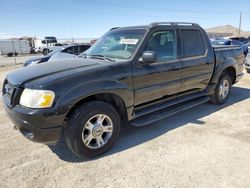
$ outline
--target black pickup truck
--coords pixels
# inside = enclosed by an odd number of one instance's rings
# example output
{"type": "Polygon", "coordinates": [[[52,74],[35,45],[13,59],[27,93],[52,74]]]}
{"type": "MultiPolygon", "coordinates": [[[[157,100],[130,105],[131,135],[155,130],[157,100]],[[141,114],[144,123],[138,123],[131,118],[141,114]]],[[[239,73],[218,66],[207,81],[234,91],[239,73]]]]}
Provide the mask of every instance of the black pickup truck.
{"type": "Polygon", "coordinates": [[[243,75],[243,70],[245,58],[241,48],[236,46],[232,47],[225,46],[213,48],[205,32],[198,24],[190,23],[177,23],[159,22],[148,25],[118,28],[113,28],[102,37],[80,58],[63,60],[49,64],[43,64],[32,67],[23,68],[7,75],[2,90],[4,107],[14,124],[14,128],[19,130],[24,136],[33,141],[48,144],[57,142],[62,132],[69,147],[77,156],[96,157],[109,149],[118,137],[122,127],[129,124],[136,127],[148,125],[164,118],[208,101],[217,104],[222,104],[228,99],[232,85],[236,83],[243,75]]]}

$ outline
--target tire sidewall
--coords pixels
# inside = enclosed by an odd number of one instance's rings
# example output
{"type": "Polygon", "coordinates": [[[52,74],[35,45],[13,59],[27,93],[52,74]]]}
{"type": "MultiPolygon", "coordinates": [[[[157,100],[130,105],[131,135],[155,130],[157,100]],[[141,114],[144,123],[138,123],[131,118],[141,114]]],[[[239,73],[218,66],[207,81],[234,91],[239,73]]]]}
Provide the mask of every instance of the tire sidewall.
{"type": "Polygon", "coordinates": [[[48,53],[48,49],[44,49],[43,52],[44,55],[47,55],[48,53]]]}
{"type": "Polygon", "coordinates": [[[232,82],[232,81],[229,75],[225,74],[223,74],[220,78],[218,83],[216,87],[216,99],[218,104],[223,104],[227,101],[229,97],[231,92],[232,82]],[[226,97],[227,98],[221,99],[221,97],[219,95],[220,90],[219,88],[221,84],[225,79],[228,80],[229,84],[229,91],[226,97]]]}
{"type": "Polygon", "coordinates": [[[70,148],[72,149],[74,153],[80,157],[86,156],[87,157],[95,157],[103,153],[109,149],[113,144],[118,137],[119,137],[121,126],[119,115],[115,109],[110,104],[103,102],[93,102],[83,106],[79,112],[69,126],[71,126],[70,128],[69,137],[71,144],[70,148]],[[89,119],[98,114],[104,114],[108,116],[111,120],[113,124],[113,132],[111,137],[107,143],[102,147],[98,149],[91,149],[84,145],[83,141],[82,140],[82,131],[85,124],[89,119]]]}

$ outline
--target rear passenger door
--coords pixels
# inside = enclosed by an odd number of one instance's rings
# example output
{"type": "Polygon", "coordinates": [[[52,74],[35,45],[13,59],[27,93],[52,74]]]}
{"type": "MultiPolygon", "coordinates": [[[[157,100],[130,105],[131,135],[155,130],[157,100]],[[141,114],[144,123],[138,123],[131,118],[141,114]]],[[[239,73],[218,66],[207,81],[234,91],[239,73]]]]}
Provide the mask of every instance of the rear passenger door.
{"type": "Polygon", "coordinates": [[[179,34],[181,39],[181,49],[182,71],[182,82],[181,91],[188,91],[192,90],[196,91],[200,91],[204,90],[207,86],[210,80],[211,76],[213,72],[214,62],[213,58],[208,51],[208,45],[204,39],[204,33],[200,30],[194,27],[185,26],[179,30],[179,34]]]}

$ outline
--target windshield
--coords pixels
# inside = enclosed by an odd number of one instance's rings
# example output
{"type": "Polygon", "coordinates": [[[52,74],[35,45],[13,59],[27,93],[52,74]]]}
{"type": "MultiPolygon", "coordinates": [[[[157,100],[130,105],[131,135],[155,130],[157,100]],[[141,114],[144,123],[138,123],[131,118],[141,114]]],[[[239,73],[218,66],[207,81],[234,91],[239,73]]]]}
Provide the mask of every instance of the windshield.
{"type": "Polygon", "coordinates": [[[136,48],[139,44],[146,31],[145,29],[125,29],[121,30],[117,29],[118,30],[113,30],[109,32],[106,34],[101,38],[89,49],[84,53],[88,56],[100,56],[112,58],[116,59],[127,59],[131,58],[134,53],[136,48]]]}

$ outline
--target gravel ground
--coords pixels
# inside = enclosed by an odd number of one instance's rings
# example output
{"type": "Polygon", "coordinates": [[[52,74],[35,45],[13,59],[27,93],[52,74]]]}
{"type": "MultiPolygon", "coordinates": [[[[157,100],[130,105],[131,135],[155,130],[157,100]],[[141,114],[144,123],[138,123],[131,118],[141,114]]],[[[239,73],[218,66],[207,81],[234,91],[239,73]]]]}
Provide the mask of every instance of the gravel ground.
{"type": "MultiPolygon", "coordinates": [[[[63,142],[53,146],[48,146],[31,142],[25,139],[19,132],[12,129],[13,126],[8,119],[2,107],[0,109],[0,187],[122,187],[238,187],[250,187],[250,181],[250,98],[250,74],[245,74],[243,80],[234,86],[229,100],[226,105],[218,106],[207,103],[186,111],[147,127],[136,129],[131,128],[122,134],[120,138],[111,150],[106,155],[93,160],[79,160],[66,148],[63,142]]],[[[2,82],[7,72],[16,69],[18,67],[8,67],[0,68],[0,81],[2,82]]]]}
{"type": "Polygon", "coordinates": [[[9,57],[5,55],[6,56],[0,56],[0,70],[3,67],[7,66],[11,66],[20,64],[24,63],[27,59],[38,56],[42,56],[42,54],[25,54],[23,55],[19,55],[16,57],[9,57]]]}

